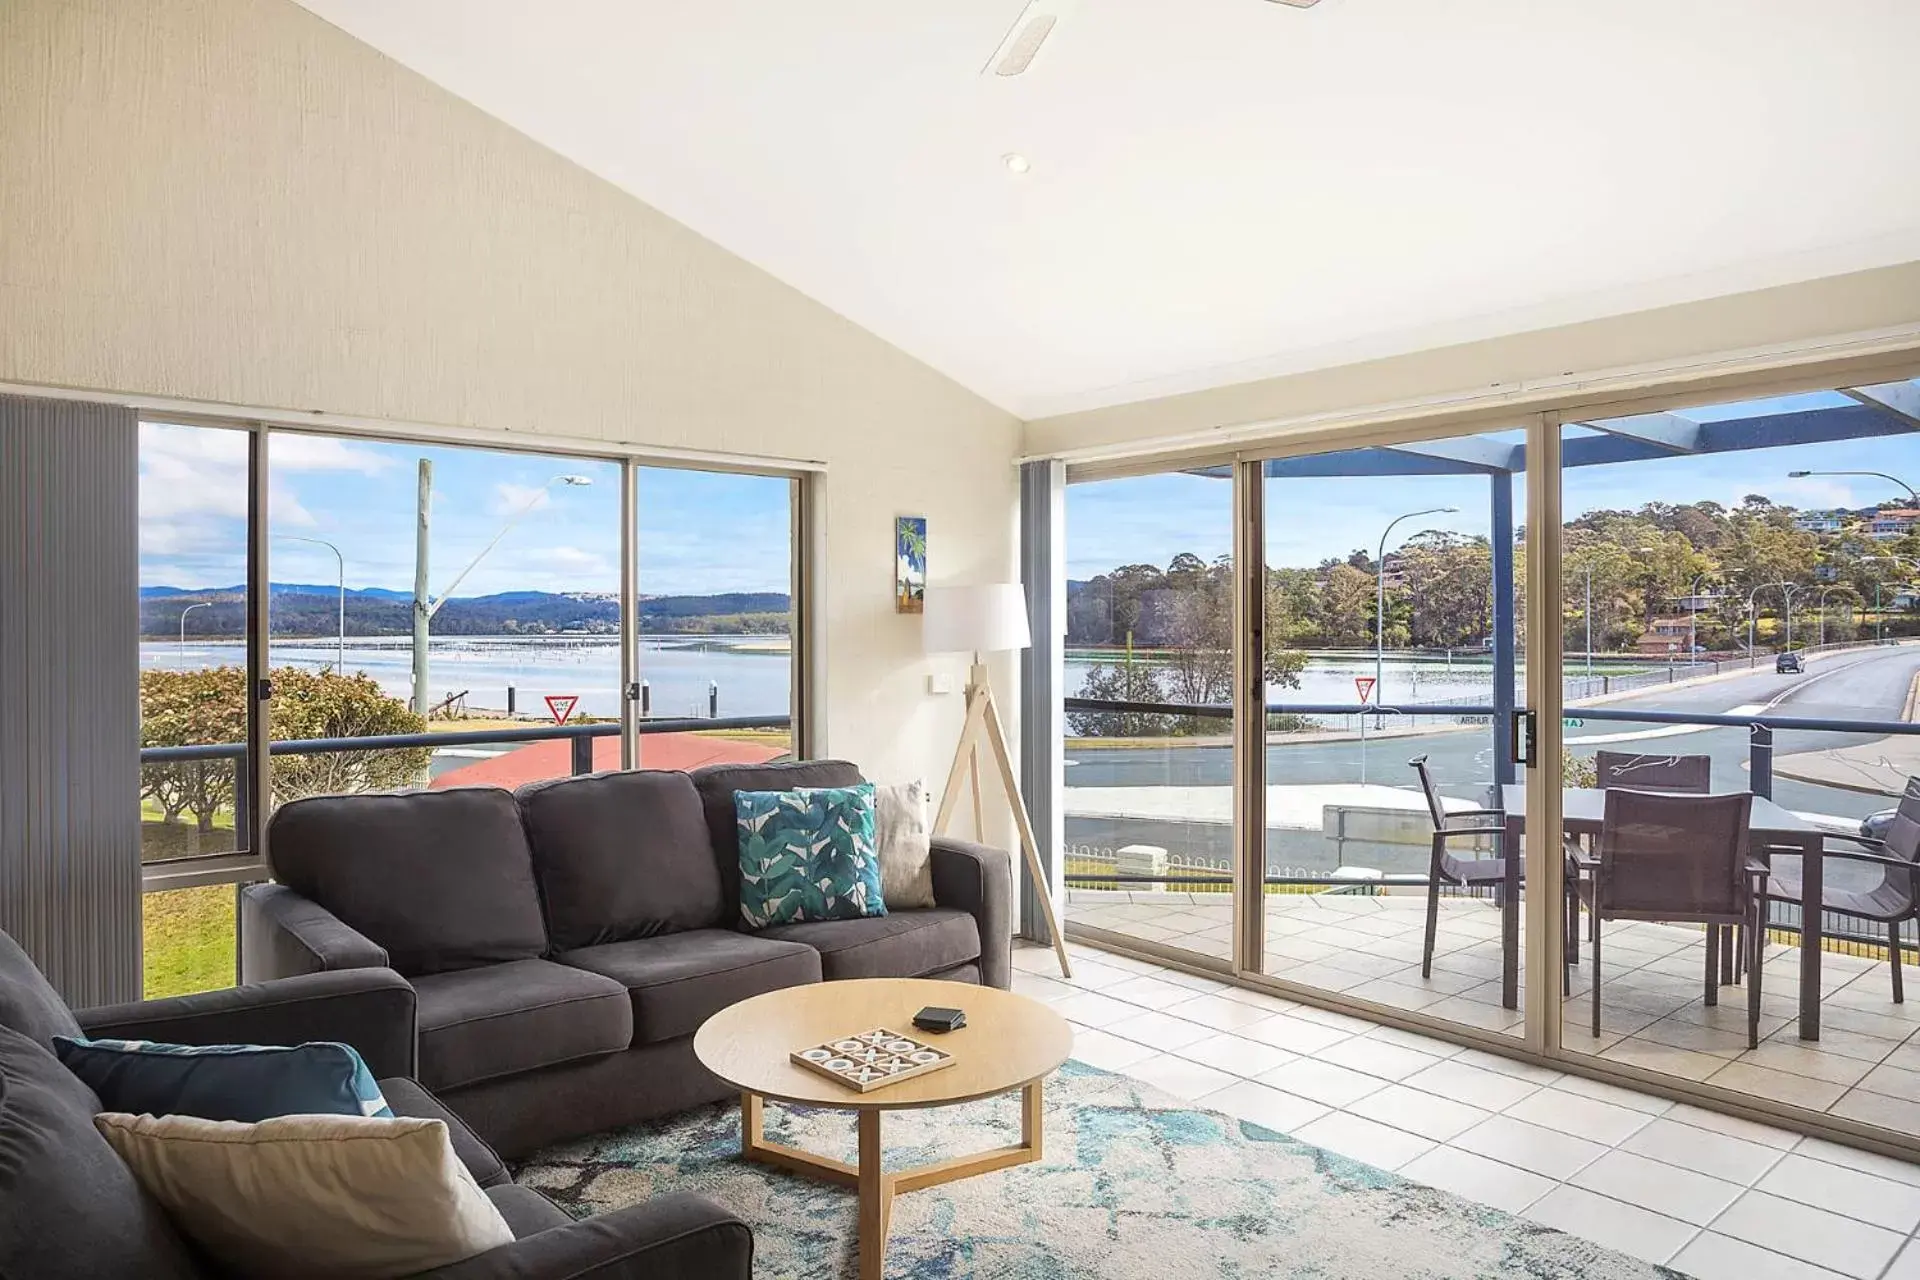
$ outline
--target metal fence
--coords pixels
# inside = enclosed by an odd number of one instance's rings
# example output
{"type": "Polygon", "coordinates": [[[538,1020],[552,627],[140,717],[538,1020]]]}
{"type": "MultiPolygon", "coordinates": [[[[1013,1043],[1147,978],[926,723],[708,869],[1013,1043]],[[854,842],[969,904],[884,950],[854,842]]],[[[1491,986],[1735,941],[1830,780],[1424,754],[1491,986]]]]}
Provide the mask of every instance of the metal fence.
{"type": "MultiPolygon", "coordinates": [[[[1748,736],[1749,791],[1772,798],[1775,734],[1781,731],[1812,731],[1884,736],[1920,736],[1920,722],[1782,716],[1769,714],[1733,715],[1584,706],[1573,713],[1588,721],[1744,728],[1748,736]]],[[[1342,716],[1395,725],[1442,718],[1491,722],[1496,708],[1485,704],[1400,704],[1389,706],[1283,702],[1267,704],[1267,715],[1342,716]]],[[[1200,871],[1198,860],[1183,861],[1177,873],[1165,874],[1122,874],[1100,870],[1068,870],[1065,879],[1070,887],[1167,885],[1189,888],[1231,883],[1231,870],[1213,862],[1217,875],[1200,871]]],[[[1270,893],[1278,886],[1353,893],[1360,886],[1424,889],[1429,881],[1425,875],[1386,875],[1376,881],[1358,882],[1327,872],[1285,867],[1271,872],[1262,882],[1270,893]]],[[[1064,700],[1066,711],[1123,713],[1232,720],[1233,707],[1219,704],[1126,703],[1070,698],[1064,700]]],[[[1888,940],[1880,927],[1863,934],[1858,918],[1827,912],[1822,915],[1827,949],[1884,957],[1888,940]]],[[[1798,935],[1801,912],[1799,905],[1775,902],[1770,925],[1783,934],[1798,935]]],[[[1920,945],[1920,932],[1911,922],[1904,931],[1906,946],[1920,945]]],[[[1068,858],[1094,856],[1091,849],[1068,858]]],[[[1827,646],[1827,650],[1862,646],[1827,646]]]]}

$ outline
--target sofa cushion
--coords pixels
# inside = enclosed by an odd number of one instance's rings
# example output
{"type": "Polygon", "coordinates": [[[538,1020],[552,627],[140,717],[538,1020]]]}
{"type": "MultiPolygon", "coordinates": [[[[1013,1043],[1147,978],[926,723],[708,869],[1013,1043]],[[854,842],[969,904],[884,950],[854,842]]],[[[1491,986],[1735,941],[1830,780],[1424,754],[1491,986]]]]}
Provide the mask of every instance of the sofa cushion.
{"type": "Polygon", "coordinates": [[[701,799],[687,773],[663,771],[621,771],[529,784],[516,792],[529,840],[552,950],[559,951],[718,925],[730,915],[704,818],[701,799]]]}
{"type": "Polygon", "coordinates": [[[625,1049],[633,1041],[633,1017],[627,990],[620,983],[584,970],[543,960],[523,960],[417,978],[420,1082],[430,1089],[444,1089],[625,1049]]]}
{"type": "Polygon", "coordinates": [[[0,1276],[55,1279],[132,1276],[183,1280],[203,1274],[160,1206],[142,1190],[129,1169],[95,1128],[92,1117],[100,1108],[94,1094],[30,1035],[0,1027],[0,1207],[0,1276]]]}
{"type": "Polygon", "coordinates": [[[631,993],[635,1044],[660,1042],[692,1034],[709,1016],[730,1005],[763,992],[820,981],[822,972],[820,956],[807,945],[712,928],[563,952],[555,960],[615,980],[631,993]]]}
{"type": "Polygon", "coordinates": [[[571,1224],[574,1220],[544,1195],[533,1188],[511,1183],[486,1188],[487,1196],[508,1224],[516,1239],[522,1239],[546,1230],[571,1224]]]}
{"type": "Polygon", "coordinates": [[[78,1037],[82,1034],[77,1020],[64,1001],[14,939],[0,930],[0,1026],[16,1031],[50,1049],[54,1036],[78,1037]]]}
{"type": "Polygon", "coordinates": [[[741,865],[740,918],[750,929],[779,924],[885,915],[880,866],[874,843],[874,788],[870,783],[841,788],[809,788],[772,792],[735,791],[741,865]]]}
{"type": "Polygon", "coordinates": [[[483,1189],[512,1181],[500,1156],[462,1120],[415,1080],[403,1077],[388,1077],[377,1082],[394,1113],[402,1117],[440,1120],[447,1125],[449,1138],[455,1153],[483,1189]]]}
{"type": "Polygon", "coordinates": [[[758,765],[713,764],[693,770],[691,776],[701,798],[730,923],[736,923],[739,894],[739,841],[734,795],[735,791],[784,791],[802,788],[829,788],[853,786],[865,781],[856,766],[842,759],[758,765]]]}
{"type": "Polygon", "coordinates": [[[964,911],[938,908],[893,913],[878,917],[777,926],[756,932],[754,938],[802,943],[819,952],[823,974],[827,981],[858,978],[927,976],[977,960],[980,954],[980,941],[975,917],[964,911]]]}
{"type": "Polygon", "coordinates": [[[393,967],[409,977],[540,956],[548,947],[526,836],[512,795],[497,788],[458,788],[396,795],[316,796],[287,802],[274,813],[267,826],[269,858],[275,879],[319,904],[388,953],[393,967]]]}
{"type": "Polygon", "coordinates": [[[61,1063],[96,1091],[102,1110],[142,1114],[183,1114],[205,1119],[251,1123],[286,1114],[394,1115],[359,1053],[344,1042],[316,1041],[293,1046],[228,1044],[185,1045],[139,1040],[58,1037],[54,1046],[61,1063]]]}

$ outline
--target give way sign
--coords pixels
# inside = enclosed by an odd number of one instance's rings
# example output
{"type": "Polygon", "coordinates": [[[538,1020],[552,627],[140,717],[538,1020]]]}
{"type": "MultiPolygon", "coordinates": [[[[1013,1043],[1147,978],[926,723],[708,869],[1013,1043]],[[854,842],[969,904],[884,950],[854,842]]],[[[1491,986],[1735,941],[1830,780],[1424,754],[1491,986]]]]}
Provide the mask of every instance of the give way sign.
{"type": "Polygon", "coordinates": [[[1369,702],[1376,683],[1376,678],[1371,676],[1360,676],[1354,678],[1354,683],[1359,700],[1363,705],[1369,702]]]}
{"type": "Polygon", "coordinates": [[[544,700],[556,724],[564,725],[576,707],[578,700],[578,695],[546,695],[544,700]]]}

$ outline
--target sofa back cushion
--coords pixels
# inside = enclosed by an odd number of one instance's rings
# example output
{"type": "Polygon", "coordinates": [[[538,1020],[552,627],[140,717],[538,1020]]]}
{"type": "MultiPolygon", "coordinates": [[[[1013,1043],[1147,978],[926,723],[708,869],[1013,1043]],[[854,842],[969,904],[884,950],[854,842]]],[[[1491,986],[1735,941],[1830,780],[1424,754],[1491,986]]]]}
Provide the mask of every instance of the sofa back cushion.
{"type": "Polygon", "coordinates": [[[498,788],[457,788],[404,794],[311,797],[286,803],[275,812],[267,827],[268,858],[276,880],[317,903],[388,952],[392,966],[404,975],[444,972],[540,956],[548,946],[525,832],[512,794],[498,788]]]}
{"type": "Polygon", "coordinates": [[[54,1036],[80,1036],[80,1028],[72,1012],[33,962],[10,936],[0,930],[0,1026],[20,1033],[50,1050],[54,1036]]]}
{"type": "Polygon", "coordinates": [[[854,764],[840,759],[757,765],[720,764],[701,767],[690,774],[701,798],[715,862],[723,889],[726,921],[733,927],[741,927],[738,912],[740,877],[740,850],[734,793],[738,791],[784,791],[802,788],[837,788],[854,786],[866,781],[854,764]]]}
{"type": "Polygon", "coordinates": [[[19,1031],[0,1027],[0,1207],[0,1276],[50,1280],[136,1276],[153,1280],[185,1280],[203,1273],[162,1209],[141,1189],[131,1172],[93,1126],[92,1115],[101,1108],[95,1095],[42,1045],[19,1031]]]}
{"type": "Polygon", "coordinates": [[[668,771],[618,771],[530,784],[516,792],[527,832],[553,950],[561,951],[713,926],[729,915],[699,795],[687,773],[668,771]]]}

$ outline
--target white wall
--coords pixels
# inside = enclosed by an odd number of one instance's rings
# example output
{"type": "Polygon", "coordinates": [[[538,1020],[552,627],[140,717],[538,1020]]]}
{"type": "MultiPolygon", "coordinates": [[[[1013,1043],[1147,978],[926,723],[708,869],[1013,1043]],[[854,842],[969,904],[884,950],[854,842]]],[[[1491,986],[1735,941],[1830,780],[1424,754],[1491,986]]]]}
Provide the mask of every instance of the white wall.
{"type": "Polygon", "coordinates": [[[927,697],[917,621],[891,609],[893,515],[927,515],[932,578],[1008,579],[1015,568],[1018,422],[915,360],[284,0],[11,0],[0,7],[0,381],[513,433],[824,461],[825,747],[885,778],[941,773],[961,716],[959,697],[927,697]]]}

